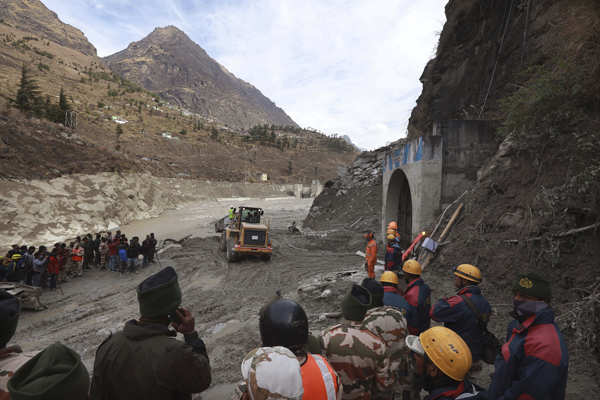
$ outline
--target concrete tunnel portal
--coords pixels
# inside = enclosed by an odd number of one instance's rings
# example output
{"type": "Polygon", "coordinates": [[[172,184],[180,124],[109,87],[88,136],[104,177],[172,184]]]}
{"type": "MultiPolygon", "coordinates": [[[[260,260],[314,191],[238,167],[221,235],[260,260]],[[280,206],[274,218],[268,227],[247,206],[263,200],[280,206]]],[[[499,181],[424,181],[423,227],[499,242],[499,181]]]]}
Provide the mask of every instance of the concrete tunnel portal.
{"type": "Polygon", "coordinates": [[[495,135],[495,122],[479,120],[447,120],[434,123],[432,134],[412,139],[402,139],[389,146],[383,155],[382,165],[383,201],[381,215],[381,234],[384,241],[387,226],[390,221],[396,221],[403,245],[407,246],[419,232],[430,229],[444,207],[449,204],[466,191],[477,181],[478,170],[496,153],[499,144],[495,135]]]}
{"type": "Polygon", "coordinates": [[[405,247],[411,242],[412,232],[412,220],[413,210],[412,197],[410,188],[410,184],[406,175],[401,169],[397,169],[391,176],[388,188],[386,210],[386,216],[385,220],[386,225],[391,221],[396,221],[398,225],[398,233],[400,234],[401,242],[405,247]]]}

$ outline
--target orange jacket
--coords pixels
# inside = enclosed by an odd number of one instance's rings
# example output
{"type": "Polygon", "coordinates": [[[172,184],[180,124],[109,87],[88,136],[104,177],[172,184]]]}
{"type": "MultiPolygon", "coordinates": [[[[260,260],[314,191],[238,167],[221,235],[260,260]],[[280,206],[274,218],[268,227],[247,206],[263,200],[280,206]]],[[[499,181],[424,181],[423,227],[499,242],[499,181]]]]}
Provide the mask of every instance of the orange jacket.
{"type": "Polygon", "coordinates": [[[377,259],[377,244],[375,240],[371,239],[368,243],[366,248],[365,255],[365,260],[366,262],[369,267],[374,267],[376,263],[377,259]]]}

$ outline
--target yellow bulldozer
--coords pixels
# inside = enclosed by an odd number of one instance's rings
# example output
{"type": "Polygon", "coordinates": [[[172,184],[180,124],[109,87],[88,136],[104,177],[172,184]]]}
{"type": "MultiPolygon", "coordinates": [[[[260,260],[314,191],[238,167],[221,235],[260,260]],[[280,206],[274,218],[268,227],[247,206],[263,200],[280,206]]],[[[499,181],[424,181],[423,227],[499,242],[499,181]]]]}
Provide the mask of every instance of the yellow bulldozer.
{"type": "Polygon", "coordinates": [[[257,255],[267,262],[271,259],[272,251],[272,247],[269,235],[269,224],[261,223],[261,218],[265,212],[260,208],[239,206],[233,214],[233,218],[225,217],[215,223],[215,231],[222,234],[219,243],[221,250],[226,252],[226,257],[229,263],[235,261],[247,255],[257,255]]]}

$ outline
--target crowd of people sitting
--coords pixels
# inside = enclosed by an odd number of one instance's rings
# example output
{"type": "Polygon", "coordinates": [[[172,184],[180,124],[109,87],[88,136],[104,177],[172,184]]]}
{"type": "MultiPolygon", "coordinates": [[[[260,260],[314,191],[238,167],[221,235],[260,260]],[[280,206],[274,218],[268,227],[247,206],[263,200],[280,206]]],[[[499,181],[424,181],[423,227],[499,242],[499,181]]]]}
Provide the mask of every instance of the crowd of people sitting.
{"type": "Polygon", "coordinates": [[[58,284],[83,275],[84,271],[93,268],[123,273],[127,272],[136,273],[139,268],[144,267],[153,262],[156,252],[157,241],[153,233],[147,235],[141,243],[139,237],[135,236],[130,239],[119,230],[114,233],[110,231],[96,233],[95,236],[89,233],[83,237],[79,236],[68,244],[64,242],[55,243],[51,249],[43,245],[39,247],[15,244],[4,256],[0,256],[0,281],[16,282],[43,288],[56,289],[58,284]]]}

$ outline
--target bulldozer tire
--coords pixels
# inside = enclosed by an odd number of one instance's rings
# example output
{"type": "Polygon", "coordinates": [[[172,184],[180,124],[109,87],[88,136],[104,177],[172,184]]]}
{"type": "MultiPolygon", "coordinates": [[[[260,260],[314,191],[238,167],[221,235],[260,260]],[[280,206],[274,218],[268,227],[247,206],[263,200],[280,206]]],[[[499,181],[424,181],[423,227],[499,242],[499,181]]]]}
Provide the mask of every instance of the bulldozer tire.
{"type": "Polygon", "coordinates": [[[226,234],[227,233],[223,232],[220,238],[219,243],[219,249],[222,251],[226,251],[227,247],[226,234]]]}
{"type": "Polygon", "coordinates": [[[227,239],[226,246],[226,251],[227,261],[229,262],[233,262],[237,260],[237,254],[233,251],[233,247],[235,243],[234,239],[230,237],[231,238],[227,239]]]}

